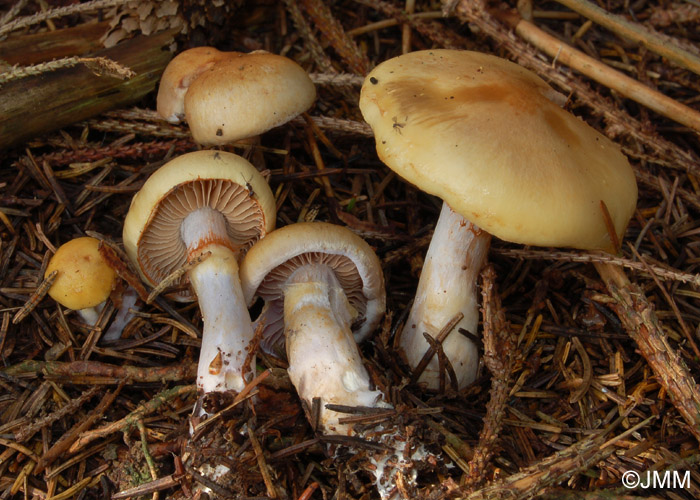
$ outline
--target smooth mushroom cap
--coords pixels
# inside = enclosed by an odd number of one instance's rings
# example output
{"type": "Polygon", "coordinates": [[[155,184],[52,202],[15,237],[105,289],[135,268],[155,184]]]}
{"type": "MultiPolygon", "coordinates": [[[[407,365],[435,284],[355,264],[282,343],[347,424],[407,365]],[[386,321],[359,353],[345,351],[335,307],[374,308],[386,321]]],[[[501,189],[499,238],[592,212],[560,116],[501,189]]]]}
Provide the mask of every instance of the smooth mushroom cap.
{"type": "Polygon", "coordinates": [[[54,271],[58,271],[57,277],[48,292],[53,299],[69,309],[78,310],[94,307],[105,301],[109,296],[116,282],[116,271],[110,267],[99,252],[99,240],[89,237],[81,237],[69,241],[59,247],[49,262],[45,274],[47,276],[54,271]]]}
{"type": "Polygon", "coordinates": [[[315,86],[303,68],[290,59],[263,51],[258,51],[247,54],[236,53],[200,74],[190,86],[185,97],[185,114],[195,142],[208,145],[223,144],[258,135],[290,120],[310,107],[316,98],[315,86]]]}
{"type": "Polygon", "coordinates": [[[636,206],[637,189],[633,170],[617,145],[553,102],[555,92],[534,73],[501,58],[475,52],[450,50],[429,50],[406,54],[380,64],[367,77],[361,91],[360,110],[374,131],[378,155],[383,162],[405,179],[425,191],[440,197],[465,218],[492,234],[507,241],[544,246],[565,246],[583,249],[611,249],[612,245],[601,206],[604,201],[620,240],[636,206]]]}
{"type": "MultiPolygon", "coordinates": [[[[187,262],[187,249],[181,237],[180,228],[182,221],[197,208],[209,207],[220,212],[225,217],[229,241],[224,244],[231,246],[232,250],[243,252],[275,227],[275,206],[274,197],[265,179],[248,161],[232,153],[209,150],[203,150],[185,154],[172,160],[153,173],[134,197],[124,223],[123,238],[126,253],[137,268],[146,282],[154,286],[187,262]]],[[[182,298],[190,298],[189,293],[185,293],[182,298]]]]}
{"type": "Polygon", "coordinates": [[[179,123],[184,117],[184,99],[190,85],[201,73],[210,68],[218,61],[228,58],[237,53],[222,52],[212,47],[196,47],[182,52],[172,59],[166,67],[161,77],[157,97],[157,112],[164,119],[172,123],[179,123]]]}
{"type": "MultiPolygon", "coordinates": [[[[383,274],[378,257],[364,240],[344,227],[322,222],[303,222],[286,226],[271,233],[252,247],[241,264],[239,275],[246,301],[251,304],[257,295],[266,301],[268,312],[283,313],[284,286],[291,274],[300,267],[307,264],[322,264],[332,268],[345,292],[350,305],[358,312],[358,318],[353,326],[354,339],[359,342],[368,336],[377,326],[385,310],[386,303],[383,274]]],[[[276,324],[278,318],[268,317],[265,324],[276,324]]],[[[266,329],[266,335],[273,335],[279,332],[272,332],[266,329]]]]}

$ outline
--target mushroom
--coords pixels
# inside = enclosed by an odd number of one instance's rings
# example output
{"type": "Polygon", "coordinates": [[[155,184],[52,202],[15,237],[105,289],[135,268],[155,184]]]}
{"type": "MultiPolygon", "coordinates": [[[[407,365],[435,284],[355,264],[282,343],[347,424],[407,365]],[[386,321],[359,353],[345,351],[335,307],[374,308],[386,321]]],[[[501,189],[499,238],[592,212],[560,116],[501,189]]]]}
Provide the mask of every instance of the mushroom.
{"type": "Polygon", "coordinates": [[[102,308],[117,282],[117,275],[114,269],[110,267],[99,252],[99,240],[91,237],[80,237],[71,240],[60,246],[50,260],[46,269],[45,277],[57,270],[56,278],[48,291],[49,295],[56,301],[69,309],[76,310],[87,324],[94,325],[97,321],[102,308]]]}
{"type": "MultiPolygon", "coordinates": [[[[381,391],[372,388],[368,373],[362,362],[357,344],[373,332],[385,310],[385,293],[383,276],[379,260],[366,242],[346,228],[323,222],[307,222],[289,225],[275,231],[252,247],[241,264],[240,276],[245,297],[249,304],[258,296],[266,300],[261,319],[273,327],[266,330],[265,335],[275,335],[283,322],[289,376],[301,399],[310,409],[315,399],[320,399],[319,429],[326,434],[353,435],[355,431],[352,424],[340,422],[340,418],[347,415],[326,407],[332,405],[391,408],[381,391]]],[[[415,477],[413,465],[427,456],[422,448],[410,449],[396,429],[384,430],[371,439],[381,440],[391,451],[373,457],[376,484],[383,498],[391,498],[396,470],[403,469],[410,483],[415,477]]]]}
{"type": "Polygon", "coordinates": [[[352,426],[338,423],[339,413],[325,409],[324,404],[376,406],[382,398],[381,392],[370,389],[369,376],[362,363],[357,344],[375,329],[385,310],[384,280],[379,260],[366,242],[345,228],[327,223],[315,222],[288,225],[275,231],[252,247],[241,264],[240,276],[245,298],[249,305],[257,295],[266,301],[263,316],[267,328],[264,335],[277,335],[276,329],[284,329],[289,375],[300,396],[311,408],[313,398],[321,398],[320,424],[327,433],[348,434],[352,426]]]}
{"type": "MultiPolygon", "coordinates": [[[[189,270],[186,278],[196,293],[203,320],[203,332],[197,378],[198,387],[204,392],[232,390],[241,391],[246,385],[245,374],[254,368],[254,356],[247,351],[254,334],[243,296],[238,275],[238,261],[250,246],[274,228],[275,216],[274,198],[264,178],[249,162],[232,153],[206,150],[184,154],[172,160],[153,173],[133,199],[124,223],[123,240],[127,254],[146,282],[154,286],[190,261],[202,257],[202,261],[189,270]]],[[[181,295],[184,300],[192,297],[188,290],[181,295]]]]}
{"type": "Polygon", "coordinates": [[[161,77],[157,95],[156,110],[161,117],[171,123],[178,123],[185,118],[184,98],[192,82],[203,72],[210,68],[217,62],[230,57],[233,53],[220,51],[213,47],[205,47],[192,48],[181,52],[168,63],[161,77]]]}
{"type": "Polygon", "coordinates": [[[162,77],[157,98],[159,115],[170,121],[176,120],[184,113],[195,141],[204,145],[221,145],[256,136],[290,120],[310,107],[316,98],[315,86],[303,68],[291,59],[264,51],[255,51],[250,53],[222,52],[210,47],[201,47],[182,52],[170,62],[162,77]]]}
{"type": "MultiPolygon", "coordinates": [[[[361,90],[360,109],[375,135],[378,156],[390,168],[421,189],[442,199],[444,203],[422,270],[413,306],[401,333],[400,347],[414,370],[429,348],[423,332],[435,338],[445,324],[461,312],[464,316],[441,345],[455,373],[457,387],[461,388],[475,380],[478,357],[476,345],[458,330],[462,329],[475,335],[478,324],[476,279],[487,254],[491,235],[512,242],[533,245],[612,250],[614,245],[600,204],[606,206],[615,236],[619,241],[635,209],[637,194],[634,172],[617,145],[557,105],[556,92],[532,72],[503,59],[477,52],[449,50],[428,50],[405,54],[378,65],[367,77],[361,90]]],[[[439,388],[440,368],[435,355],[418,380],[432,390],[439,388]]]]}

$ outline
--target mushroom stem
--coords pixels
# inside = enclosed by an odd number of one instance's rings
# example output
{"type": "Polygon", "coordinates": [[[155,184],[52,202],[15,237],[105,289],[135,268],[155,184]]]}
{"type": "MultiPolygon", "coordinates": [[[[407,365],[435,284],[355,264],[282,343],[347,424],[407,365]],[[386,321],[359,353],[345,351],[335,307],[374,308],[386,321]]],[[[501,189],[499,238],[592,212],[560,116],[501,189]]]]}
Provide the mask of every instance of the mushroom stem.
{"type": "MultiPolygon", "coordinates": [[[[444,202],[423,266],[413,305],[401,334],[400,345],[412,369],[416,368],[430,346],[424,337],[423,331],[435,338],[445,325],[460,312],[464,315],[442,343],[442,347],[455,373],[458,388],[463,388],[475,379],[478,365],[478,350],[473,341],[458,332],[463,329],[472,334],[476,334],[479,320],[478,301],[476,285],[479,272],[486,259],[491,236],[452,210],[444,202]]],[[[430,389],[438,389],[440,384],[440,369],[438,356],[434,355],[418,380],[430,389]]],[[[445,375],[447,384],[450,379],[445,375]]]]}
{"type": "Polygon", "coordinates": [[[288,374],[299,395],[311,408],[314,398],[321,398],[321,406],[319,424],[325,433],[347,435],[352,432],[352,425],[338,423],[338,419],[345,415],[325,408],[326,403],[353,406],[387,406],[382,400],[382,392],[371,390],[369,376],[362,362],[356,342],[351,331],[351,324],[357,313],[350,304],[333,271],[325,265],[309,264],[295,271],[290,277],[284,290],[284,310],[286,345],[289,363],[288,374]]]}
{"type": "Polygon", "coordinates": [[[121,297],[121,302],[119,305],[117,313],[109,327],[101,338],[101,342],[112,342],[120,339],[124,329],[129,322],[134,316],[133,312],[131,310],[132,308],[139,309],[135,307],[139,297],[136,289],[131,286],[129,286],[124,292],[121,297]]]}
{"type": "Polygon", "coordinates": [[[104,301],[99,304],[93,307],[89,307],[77,310],[77,311],[85,323],[86,324],[92,326],[96,324],[99,318],[99,316],[107,301],[104,301]]]}
{"type": "MultiPolygon", "coordinates": [[[[291,275],[284,290],[284,310],[286,345],[289,363],[288,374],[300,397],[311,409],[314,398],[320,398],[319,427],[325,434],[356,435],[352,424],[340,423],[338,419],[348,415],[325,408],[326,404],[391,408],[381,391],[371,389],[369,375],[362,362],[356,342],[351,331],[351,325],[357,313],[350,304],[333,271],[325,265],[310,264],[300,268],[291,275]]],[[[375,435],[371,430],[367,436],[370,440],[380,442],[387,447],[386,451],[374,453],[369,458],[375,478],[375,484],[383,500],[394,499],[398,470],[404,474],[406,487],[413,485],[417,476],[414,464],[424,461],[429,454],[421,447],[409,446],[398,430],[385,428],[380,424],[375,435]]]]}
{"type": "Polygon", "coordinates": [[[230,241],[226,229],[226,223],[221,213],[209,208],[200,208],[186,217],[181,226],[181,234],[190,257],[205,251],[212,252],[208,258],[188,272],[188,277],[197,296],[203,320],[203,331],[197,377],[198,388],[205,392],[233,390],[240,392],[247,384],[243,372],[252,372],[254,364],[253,356],[249,366],[244,366],[250,344],[254,336],[252,325],[245,303],[238,274],[237,252],[230,241]]]}

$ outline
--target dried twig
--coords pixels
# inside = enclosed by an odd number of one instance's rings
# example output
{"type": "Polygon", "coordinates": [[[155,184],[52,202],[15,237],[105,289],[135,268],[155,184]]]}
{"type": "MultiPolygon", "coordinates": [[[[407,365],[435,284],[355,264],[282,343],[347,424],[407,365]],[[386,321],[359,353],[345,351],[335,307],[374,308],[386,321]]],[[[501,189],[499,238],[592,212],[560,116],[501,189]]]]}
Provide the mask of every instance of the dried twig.
{"type": "Polygon", "coordinates": [[[78,397],[70,401],[69,403],[50,414],[38,419],[32,423],[22,427],[19,431],[15,433],[15,440],[20,443],[29,439],[37,432],[41,429],[49,426],[60,419],[72,414],[78,410],[91,398],[98,392],[99,388],[96,386],[90,388],[78,397]]]}
{"type": "Polygon", "coordinates": [[[102,399],[91,413],[87,417],[82,419],[77,423],[46,451],[38,462],[34,471],[38,474],[67,451],[75,444],[83,432],[90,428],[98,419],[102,418],[103,414],[116,398],[123,386],[121,384],[113,391],[104,395],[102,399]]]}
{"type": "Polygon", "coordinates": [[[670,281],[678,281],[695,285],[700,287],[700,274],[692,274],[652,264],[644,263],[605,253],[581,253],[550,250],[522,249],[502,248],[492,248],[491,251],[497,254],[511,257],[529,259],[539,259],[591,263],[597,262],[606,263],[622,266],[629,269],[646,273],[650,269],[659,279],[670,281]]]}
{"type": "Polygon", "coordinates": [[[627,97],[666,117],[700,132],[700,113],[689,107],[619,72],[550,35],[528,21],[508,15],[507,19],[518,35],[550,56],[558,63],[563,64],[601,83],[627,97]]]}
{"type": "Polygon", "coordinates": [[[168,389],[157,394],[149,401],[141,405],[124,418],[106,425],[97,429],[81,433],[78,439],[70,446],[69,451],[72,453],[77,451],[96,439],[104,437],[108,435],[125,429],[133,425],[145,416],[155,411],[172,399],[183,396],[196,391],[196,385],[188,385],[184,386],[178,386],[168,389]]]}
{"type": "Polygon", "coordinates": [[[362,53],[351,37],[346,34],[344,29],[340,23],[331,12],[330,8],[326,3],[319,0],[301,0],[299,3],[310,17],[326,39],[354,73],[361,75],[367,74],[371,68],[371,65],[365,54],[362,53]]]}
{"type": "Polygon", "coordinates": [[[9,71],[4,73],[0,73],[0,86],[8,82],[57,70],[71,67],[82,64],[89,68],[92,72],[98,76],[107,76],[124,80],[137,76],[134,71],[114,60],[104,57],[87,57],[73,56],[30,66],[16,67],[9,71]]]}
{"type": "Polygon", "coordinates": [[[562,4],[590,19],[596,23],[628,39],[641,44],[650,50],[683,67],[700,75],[700,58],[678,46],[672,38],[656,32],[638,23],[631,22],[620,16],[609,13],[596,5],[586,0],[555,0],[562,4]]]}
{"type": "Polygon", "coordinates": [[[58,270],[54,270],[42,281],[21,309],[17,311],[12,320],[13,325],[20,322],[32,312],[48,292],[56,279],[58,274],[58,270]]]}
{"type": "Polygon", "coordinates": [[[668,394],[673,404],[686,422],[688,431],[700,441],[700,390],[686,364],[677,351],[669,342],[651,305],[646,298],[645,294],[639,286],[630,282],[621,269],[611,264],[595,263],[595,267],[615,300],[614,309],[627,332],[637,344],[640,352],[656,375],[658,381],[668,394]]]}
{"type": "Polygon", "coordinates": [[[495,282],[496,275],[492,265],[488,265],[481,271],[482,285],[484,362],[491,373],[492,378],[489,401],[486,408],[486,413],[478,444],[473,451],[473,457],[468,464],[469,474],[464,486],[468,489],[472,489],[485,479],[484,471],[495,451],[495,446],[501,429],[506,401],[509,395],[513,365],[516,355],[516,349],[515,340],[510,332],[496,287],[495,282]]]}
{"type": "Polygon", "coordinates": [[[13,31],[35,25],[48,20],[76,14],[84,14],[119,5],[125,4],[128,0],[94,0],[79,4],[73,4],[62,7],[52,9],[29,16],[19,18],[0,26],[0,38],[13,31]]]}

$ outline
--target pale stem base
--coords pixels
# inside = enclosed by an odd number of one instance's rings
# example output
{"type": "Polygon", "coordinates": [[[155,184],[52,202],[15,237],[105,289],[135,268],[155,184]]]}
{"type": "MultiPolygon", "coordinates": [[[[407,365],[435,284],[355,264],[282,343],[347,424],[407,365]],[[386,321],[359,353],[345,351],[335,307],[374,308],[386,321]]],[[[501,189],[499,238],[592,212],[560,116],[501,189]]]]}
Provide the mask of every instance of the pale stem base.
{"type": "MultiPolygon", "coordinates": [[[[423,266],[413,305],[400,337],[400,345],[412,369],[416,368],[430,346],[423,335],[425,331],[434,339],[446,324],[461,312],[464,316],[442,343],[442,347],[456,374],[458,388],[463,388],[475,379],[478,366],[478,351],[475,343],[457,331],[461,328],[473,334],[477,333],[479,319],[478,298],[476,285],[478,276],[487,256],[491,236],[452,210],[444,202],[423,266]]],[[[439,387],[440,374],[438,356],[434,355],[418,380],[428,388],[436,391],[439,387]]],[[[447,385],[450,378],[445,374],[447,385]]]]}
{"type": "Polygon", "coordinates": [[[106,300],[96,306],[76,310],[81,317],[85,324],[92,326],[96,324],[99,318],[100,314],[106,303],[106,300]]]}
{"type": "Polygon", "coordinates": [[[349,303],[333,271],[322,265],[307,265],[296,271],[290,278],[284,293],[284,308],[286,347],[289,363],[288,374],[300,397],[311,407],[314,398],[321,398],[320,426],[326,434],[351,435],[352,425],[338,423],[338,419],[348,415],[326,409],[325,404],[374,407],[387,405],[382,402],[382,392],[371,390],[369,376],[362,362],[358,348],[351,331],[350,325],[357,313],[349,303]]]}

